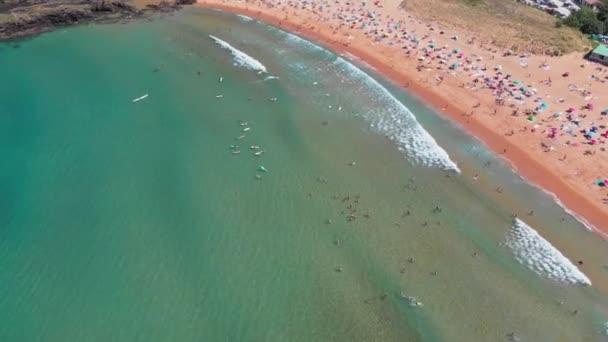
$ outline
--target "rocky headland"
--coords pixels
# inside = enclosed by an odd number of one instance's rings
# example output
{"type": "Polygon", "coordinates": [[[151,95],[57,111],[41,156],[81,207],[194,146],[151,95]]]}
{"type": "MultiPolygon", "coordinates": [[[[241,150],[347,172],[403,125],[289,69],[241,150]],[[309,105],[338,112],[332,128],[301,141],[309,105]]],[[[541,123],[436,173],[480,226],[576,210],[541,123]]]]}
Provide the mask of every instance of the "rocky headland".
{"type": "Polygon", "coordinates": [[[147,17],[157,13],[169,13],[179,9],[184,5],[194,4],[196,0],[174,0],[173,2],[153,0],[29,0],[0,0],[0,40],[8,40],[26,37],[34,35],[61,27],[92,22],[112,22],[147,17]]]}

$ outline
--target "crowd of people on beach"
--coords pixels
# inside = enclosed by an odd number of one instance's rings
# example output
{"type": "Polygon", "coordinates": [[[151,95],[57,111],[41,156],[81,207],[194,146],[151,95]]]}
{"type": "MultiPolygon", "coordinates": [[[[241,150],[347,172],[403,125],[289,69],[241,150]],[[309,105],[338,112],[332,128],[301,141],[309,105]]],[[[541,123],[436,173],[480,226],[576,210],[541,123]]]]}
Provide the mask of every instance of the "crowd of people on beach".
{"type": "MultiPolygon", "coordinates": [[[[537,136],[538,145],[529,148],[541,147],[544,152],[554,152],[559,161],[567,161],[569,154],[581,154],[588,156],[605,155],[608,130],[604,120],[608,114],[608,103],[604,103],[606,108],[600,107],[602,99],[598,97],[597,90],[605,87],[608,76],[606,67],[581,59],[576,70],[556,70],[563,66],[558,61],[554,67],[548,59],[538,61],[538,57],[494,47],[486,48],[474,38],[463,39],[430,23],[422,23],[403,10],[386,9],[385,1],[335,0],[248,0],[247,3],[263,8],[280,10],[286,20],[291,20],[305,13],[314,20],[300,18],[301,28],[314,31],[320,30],[320,26],[328,26],[334,31],[335,41],[347,46],[357,39],[365,39],[381,48],[398,50],[404,61],[414,66],[421,76],[419,80],[433,88],[441,86],[444,81],[451,78],[471,94],[493,100],[490,109],[480,103],[473,104],[465,114],[470,116],[483,114],[515,117],[504,134],[508,137],[524,134],[537,136]]],[[[594,183],[600,187],[608,185],[607,174],[594,183]]]]}
{"type": "MultiPolygon", "coordinates": [[[[605,122],[608,112],[608,100],[600,96],[608,80],[608,67],[582,59],[582,54],[558,57],[545,57],[498,47],[472,33],[429,21],[421,21],[402,8],[399,0],[242,0],[239,5],[252,13],[267,14],[277,19],[279,25],[288,24],[292,29],[316,33],[330,43],[342,46],[347,50],[351,46],[382,56],[384,61],[389,61],[391,68],[409,75],[415,85],[426,88],[448,101],[440,109],[461,112],[466,123],[476,121],[531,154],[545,166],[578,181],[584,190],[597,192],[593,197],[608,205],[608,171],[604,172],[602,166],[607,163],[606,142],[608,138],[608,128],[605,122]]],[[[501,148],[502,153],[507,155],[512,152],[501,148]]]]}

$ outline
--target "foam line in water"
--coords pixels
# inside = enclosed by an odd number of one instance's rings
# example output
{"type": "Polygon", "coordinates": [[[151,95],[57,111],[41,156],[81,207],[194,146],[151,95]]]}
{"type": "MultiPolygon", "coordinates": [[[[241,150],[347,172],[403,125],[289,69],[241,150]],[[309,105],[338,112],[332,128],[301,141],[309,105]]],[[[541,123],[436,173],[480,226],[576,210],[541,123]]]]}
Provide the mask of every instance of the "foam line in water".
{"type": "Polygon", "coordinates": [[[280,34],[285,37],[287,42],[294,43],[292,44],[303,46],[307,48],[312,50],[323,51],[329,53],[331,53],[324,48],[309,41],[304,39],[297,35],[292,33],[267,24],[263,24],[271,31],[276,32],[280,34]]]}
{"type": "Polygon", "coordinates": [[[328,51],[322,47],[302,38],[295,34],[288,32],[284,31],[280,31],[283,32],[286,36],[288,41],[290,41],[293,43],[299,44],[313,50],[323,51],[321,50],[328,51]]]}
{"type": "Polygon", "coordinates": [[[555,193],[551,192],[528,180],[522,177],[525,181],[534,186],[541,191],[542,191],[549,195],[565,212],[571,216],[577,221],[583,225],[587,230],[594,232],[608,239],[608,235],[587,220],[582,216],[579,215],[567,207],[559,198],[555,193]]]}
{"type": "Polygon", "coordinates": [[[254,20],[254,19],[248,16],[243,15],[239,14],[237,16],[242,20],[246,22],[249,22],[254,20]]]}
{"type": "Polygon", "coordinates": [[[505,245],[512,249],[517,260],[534,272],[542,276],[548,277],[553,280],[571,284],[578,284],[591,285],[590,279],[583,273],[567,258],[556,248],[552,244],[546,240],[535,230],[519,219],[515,219],[513,226],[507,234],[505,245]]]}
{"type": "Polygon", "coordinates": [[[364,115],[374,129],[379,133],[385,135],[395,142],[411,161],[422,165],[460,172],[456,163],[450,159],[449,155],[423,127],[417,120],[414,114],[385,88],[373,78],[343,58],[339,57],[334,62],[346,76],[356,81],[363,86],[361,90],[373,96],[374,102],[364,115]]]}
{"type": "Polygon", "coordinates": [[[278,76],[268,75],[270,76],[266,76],[264,79],[264,81],[274,80],[278,80],[279,78],[278,76]]]}
{"type": "Polygon", "coordinates": [[[254,58],[248,55],[242,51],[235,48],[228,43],[212,35],[208,36],[215,41],[219,45],[223,48],[230,51],[234,59],[236,65],[242,66],[248,69],[253,70],[264,73],[268,73],[266,67],[260,62],[254,58]]]}

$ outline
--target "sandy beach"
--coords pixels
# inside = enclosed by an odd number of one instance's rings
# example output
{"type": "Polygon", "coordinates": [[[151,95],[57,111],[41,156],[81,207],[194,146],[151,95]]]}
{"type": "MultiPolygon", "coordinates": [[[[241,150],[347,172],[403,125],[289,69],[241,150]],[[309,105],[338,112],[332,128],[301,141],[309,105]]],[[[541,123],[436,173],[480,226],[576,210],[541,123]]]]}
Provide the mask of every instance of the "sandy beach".
{"type": "MultiPolygon", "coordinates": [[[[457,123],[511,163],[521,176],[556,196],[562,204],[605,238],[608,233],[608,200],[605,186],[600,186],[597,182],[608,178],[608,153],[605,147],[608,134],[605,121],[608,99],[600,97],[608,74],[608,68],[584,60],[582,52],[559,57],[519,55],[494,47],[476,45],[475,40],[456,29],[418,20],[399,7],[399,0],[368,3],[357,1],[272,1],[256,0],[246,1],[200,0],[197,5],[246,15],[280,27],[319,43],[335,52],[367,64],[398,85],[417,95],[457,123]]],[[[466,177],[474,177],[476,172],[464,173],[466,177]]]]}

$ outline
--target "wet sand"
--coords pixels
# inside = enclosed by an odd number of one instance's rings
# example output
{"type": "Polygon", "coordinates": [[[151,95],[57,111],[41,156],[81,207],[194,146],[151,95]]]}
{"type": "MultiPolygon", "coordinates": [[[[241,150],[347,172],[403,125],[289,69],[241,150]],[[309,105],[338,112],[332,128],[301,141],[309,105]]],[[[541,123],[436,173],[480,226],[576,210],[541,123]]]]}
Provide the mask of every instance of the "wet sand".
{"type": "MultiPolygon", "coordinates": [[[[331,20],[319,20],[319,14],[302,9],[289,12],[283,8],[263,6],[257,2],[229,2],[212,0],[199,2],[198,6],[223,10],[252,17],[295,33],[320,44],[338,54],[342,54],[372,67],[394,83],[415,94],[457,123],[511,163],[518,173],[529,181],[554,194],[572,212],[603,236],[608,236],[608,227],[604,223],[608,218],[608,211],[602,201],[605,194],[592,182],[601,175],[606,159],[603,148],[598,156],[589,156],[582,151],[588,147],[578,145],[568,146],[568,151],[554,151],[552,145],[537,134],[529,133],[537,129],[529,129],[528,120],[510,115],[512,109],[505,106],[496,106],[494,97],[481,91],[473,92],[461,86],[470,80],[467,74],[453,75],[438,82],[428,80],[433,77],[418,70],[416,61],[395,55],[400,50],[392,46],[379,46],[365,36],[357,35],[357,30],[338,35],[339,29],[333,26],[331,20]],[[395,68],[396,58],[403,58],[397,62],[406,61],[395,68]],[[567,155],[567,162],[562,156],[567,155]]],[[[528,66],[540,60],[553,66],[553,74],[585,62],[574,55],[551,59],[549,64],[544,56],[528,56],[528,66]]],[[[554,77],[550,94],[547,98],[566,98],[565,104],[582,102],[557,87],[560,80],[554,77]]],[[[517,71],[526,74],[519,79],[545,79],[548,68],[536,70],[527,67],[517,71]]],[[[516,60],[499,57],[490,57],[507,70],[515,69],[516,60]]],[[[430,26],[425,23],[417,22],[402,10],[395,14],[409,19],[418,29],[430,26]]],[[[466,47],[482,54],[483,47],[466,47]]],[[[576,82],[573,74],[569,80],[563,82],[576,82]]],[[[596,67],[590,64],[587,69],[596,67]]],[[[576,77],[585,78],[577,73],[576,77]]],[[[585,79],[576,79],[581,83],[585,79]]]]}

